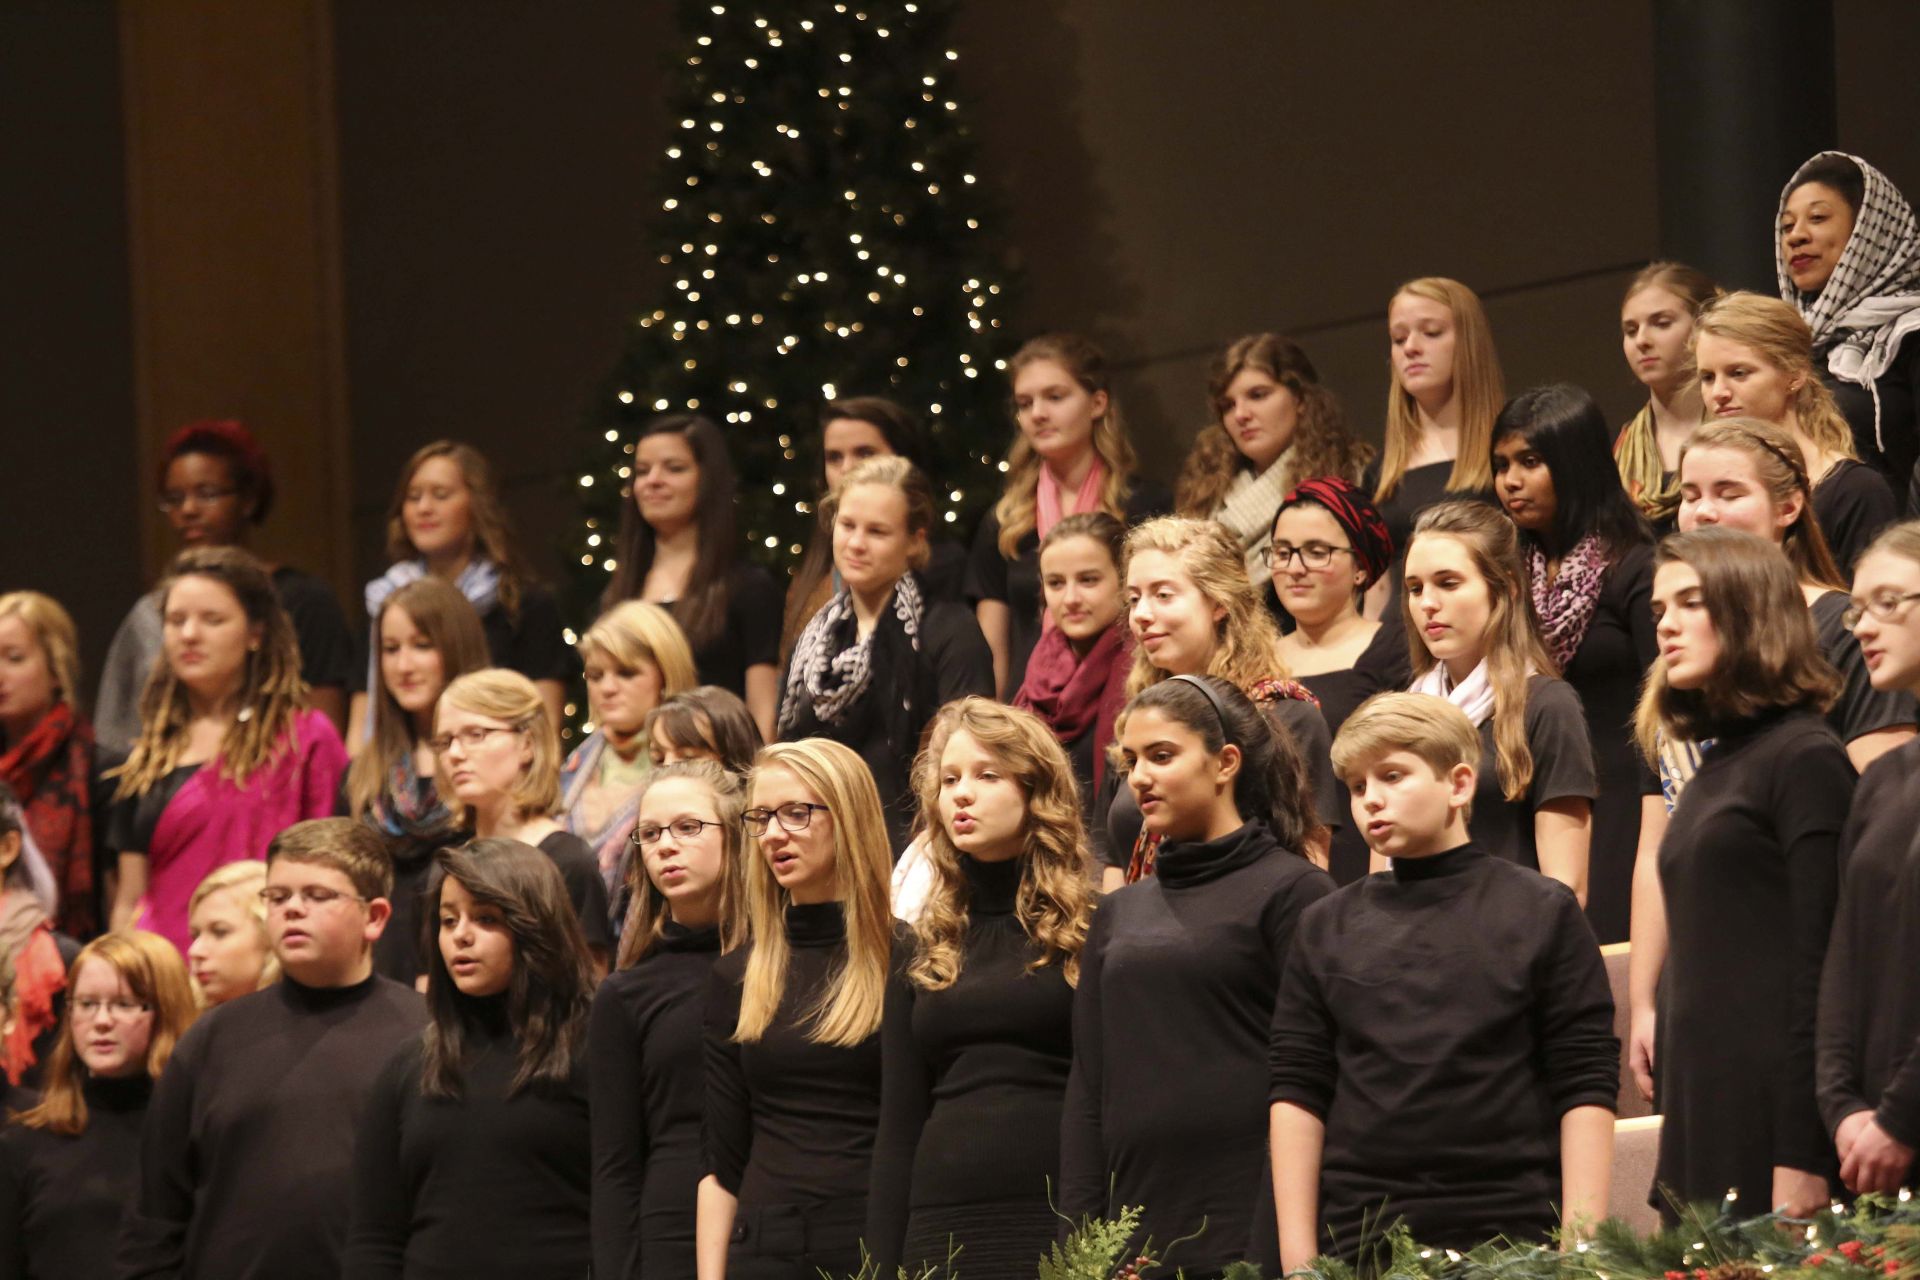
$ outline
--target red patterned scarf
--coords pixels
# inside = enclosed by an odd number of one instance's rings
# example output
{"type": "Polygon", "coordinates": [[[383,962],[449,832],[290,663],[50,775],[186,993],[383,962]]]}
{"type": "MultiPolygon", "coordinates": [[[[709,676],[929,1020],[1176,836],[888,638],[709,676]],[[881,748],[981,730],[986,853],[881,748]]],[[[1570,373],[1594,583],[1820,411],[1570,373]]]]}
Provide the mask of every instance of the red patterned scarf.
{"type": "Polygon", "coordinates": [[[94,740],[91,726],[65,702],[56,703],[26,735],[0,756],[0,780],[11,788],[22,805],[25,821],[53,876],[61,897],[55,926],[70,936],[84,938],[96,933],[93,870],[93,838],[89,786],[94,740]]]}

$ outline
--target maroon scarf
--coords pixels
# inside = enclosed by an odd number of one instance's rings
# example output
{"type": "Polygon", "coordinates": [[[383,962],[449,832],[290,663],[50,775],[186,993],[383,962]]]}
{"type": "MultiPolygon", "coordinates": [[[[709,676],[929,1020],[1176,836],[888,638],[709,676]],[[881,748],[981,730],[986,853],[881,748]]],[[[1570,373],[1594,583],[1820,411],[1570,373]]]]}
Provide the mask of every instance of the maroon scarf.
{"type": "Polygon", "coordinates": [[[1076,654],[1070,641],[1057,627],[1043,632],[1029,658],[1023,682],[1011,704],[1031,711],[1052,728],[1063,745],[1077,740],[1091,728],[1096,734],[1093,783],[1096,793],[1102,780],[1106,745],[1111,739],[1130,665],[1132,637],[1118,620],[1097,637],[1084,658],[1076,654]]]}
{"type": "Polygon", "coordinates": [[[84,938],[95,933],[92,830],[89,785],[94,741],[92,727],[75,713],[69,702],[57,702],[26,736],[0,756],[0,781],[11,788],[21,804],[25,821],[54,878],[61,900],[54,925],[70,936],[84,938]]]}

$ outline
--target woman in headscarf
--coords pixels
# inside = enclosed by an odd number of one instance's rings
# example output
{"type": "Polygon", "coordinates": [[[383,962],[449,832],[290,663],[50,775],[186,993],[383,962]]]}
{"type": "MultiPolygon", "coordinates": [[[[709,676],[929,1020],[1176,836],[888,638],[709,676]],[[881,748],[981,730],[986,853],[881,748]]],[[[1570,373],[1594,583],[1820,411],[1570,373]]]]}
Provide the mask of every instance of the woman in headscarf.
{"type": "Polygon", "coordinates": [[[1909,203],[1886,176],[1859,157],[1828,150],[1815,155],[1797,170],[1783,191],[1777,220],[1776,259],[1780,297],[1798,308],[1812,330],[1815,361],[1853,431],[1857,456],[1881,470],[1909,515],[1916,506],[1915,468],[1920,456],[1920,343],[1909,340],[1920,327],[1920,226],[1909,203]]]}

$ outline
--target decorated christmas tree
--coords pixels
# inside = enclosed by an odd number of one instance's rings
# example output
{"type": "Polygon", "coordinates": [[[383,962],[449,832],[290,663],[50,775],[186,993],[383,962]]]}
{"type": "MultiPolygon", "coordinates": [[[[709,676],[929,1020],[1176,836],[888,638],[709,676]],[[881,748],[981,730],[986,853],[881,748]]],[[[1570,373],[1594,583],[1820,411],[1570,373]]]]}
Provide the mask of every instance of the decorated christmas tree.
{"type": "Polygon", "coordinates": [[[999,457],[1010,431],[1003,360],[1010,346],[1008,271],[991,233],[991,212],[958,91],[949,1],[709,0],[679,5],[680,42],[670,60],[672,136],[660,168],[662,193],[649,233],[669,274],[666,296],[634,317],[625,350],[589,420],[590,440],[580,474],[583,522],[577,547],[578,603],[585,617],[614,569],[612,548],[638,429],[656,413],[698,411],[724,428],[739,477],[740,528],[753,554],[785,577],[813,531],[820,477],[816,430],[823,402],[843,396],[884,394],[919,414],[930,427],[940,522],[962,534],[997,492],[999,457]]]}

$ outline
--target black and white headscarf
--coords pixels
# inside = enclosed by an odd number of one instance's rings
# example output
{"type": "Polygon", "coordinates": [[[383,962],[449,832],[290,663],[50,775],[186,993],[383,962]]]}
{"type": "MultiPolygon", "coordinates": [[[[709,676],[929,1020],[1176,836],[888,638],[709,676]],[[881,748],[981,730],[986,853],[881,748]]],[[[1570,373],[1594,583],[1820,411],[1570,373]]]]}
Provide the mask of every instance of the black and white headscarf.
{"type": "Polygon", "coordinates": [[[1920,329],[1920,225],[1906,199],[1883,173],[1856,156],[1831,151],[1819,153],[1801,166],[1782,191],[1776,225],[1784,214],[1788,195],[1803,182],[1807,167],[1834,156],[1853,162],[1863,175],[1864,188],[1853,231],[1829,280],[1817,295],[1805,296],[1792,285],[1779,235],[1775,236],[1777,275],[1781,298],[1796,306],[1811,327],[1815,350],[1832,343],[1826,359],[1834,377],[1870,390],[1875,402],[1875,445],[1884,451],[1876,380],[1887,371],[1907,334],[1920,329]]]}
{"type": "Polygon", "coordinates": [[[816,719],[825,726],[835,724],[860,698],[870,683],[876,646],[891,647],[893,636],[885,634],[895,625],[912,653],[920,651],[924,601],[914,574],[906,573],[895,583],[890,609],[865,637],[857,637],[850,593],[843,584],[809,621],[795,644],[787,689],[776,724],[782,737],[797,724],[802,704],[809,704],[816,719]],[[846,627],[853,632],[854,642],[841,647],[846,627]]]}

